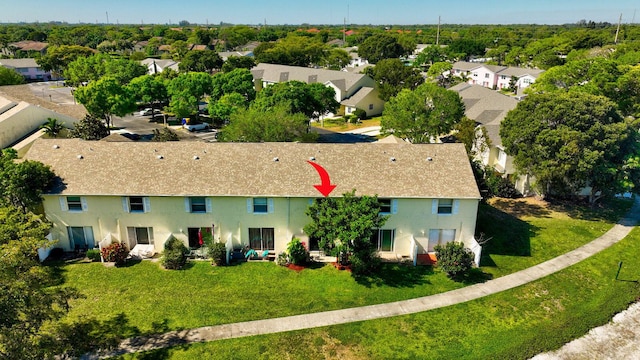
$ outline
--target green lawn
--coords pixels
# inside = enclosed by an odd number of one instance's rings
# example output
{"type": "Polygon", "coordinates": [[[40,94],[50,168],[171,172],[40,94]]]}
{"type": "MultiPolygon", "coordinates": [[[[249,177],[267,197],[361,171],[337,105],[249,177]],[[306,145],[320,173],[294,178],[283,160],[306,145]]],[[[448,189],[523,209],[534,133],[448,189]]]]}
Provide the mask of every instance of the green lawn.
{"type": "Polygon", "coordinates": [[[582,336],[591,328],[604,324],[616,313],[624,309],[632,302],[640,298],[640,264],[637,260],[640,255],[640,230],[636,229],[626,239],[610,248],[576,265],[543,279],[515,289],[466,303],[413,315],[294,332],[188,345],[123,357],[127,359],[157,358],[186,359],[205,358],[228,359],[435,359],[524,359],[541,352],[556,349],[572,339],[582,336]],[[625,264],[618,281],[614,280],[619,260],[625,264]]]}
{"type": "MultiPolygon", "coordinates": [[[[80,262],[61,266],[65,286],[78,288],[86,298],[73,301],[68,320],[84,320],[94,318],[102,321],[115,318],[120,314],[126,315],[127,335],[157,332],[330,310],[388,302],[430,295],[458,288],[466,284],[451,281],[437,269],[387,264],[379,277],[355,280],[348,272],[336,270],[330,265],[307,269],[299,273],[267,262],[254,262],[226,267],[213,267],[207,262],[192,262],[185,271],[165,271],[155,262],[143,261],[121,268],[106,267],[99,263],[80,262]]],[[[536,207],[532,204],[513,202],[482,206],[478,222],[482,231],[494,238],[485,247],[482,270],[487,277],[503,275],[542,262],[581,245],[604,233],[632,203],[628,202],[613,202],[609,211],[592,211],[588,209],[536,207]]],[[[472,307],[474,303],[461,306],[466,315],[438,311],[419,315],[339,327],[322,330],[256,338],[255,350],[264,347],[269,355],[269,342],[292,342],[303,354],[305,346],[315,346],[317,350],[337,346],[336,351],[340,354],[340,344],[350,352],[380,354],[392,354],[392,348],[377,349],[375,340],[370,343],[364,340],[386,336],[385,324],[399,324],[392,337],[408,337],[403,331],[417,338],[428,338],[432,332],[442,332],[443,346],[455,340],[465,327],[446,330],[432,327],[454,316],[479,317],[480,327],[496,322],[503,315],[501,311],[524,306],[523,300],[512,296],[506,298],[496,297],[495,303],[487,303],[484,312],[472,307]],[[307,338],[306,333],[315,333],[314,338],[307,338]],[[427,334],[421,329],[428,325],[427,334]]],[[[539,314],[534,305],[523,312],[522,317],[536,318],[539,314]]],[[[577,282],[573,277],[565,280],[567,288],[575,287],[577,282]]],[[[247,339],[227,342],[234,350],[247,339]]],[[[515,319],[506,318],[504,325],[516,325],[515,319]]],[[[205,350],[219,346],[210,344],[201,348],[205,350]]],[[[611,302],[612,309],[617,309],[617,302],[611,302]]],[[[197,345],[188,351],[200,351],[197,345]]],[[[253,357],[251,352],[241,357],[253,357]]]]}
{"type": "Polygon", "coordinates": [[[321,127],[330,130],[340,132],[347,131],[360,128],[380,125],[381,117],[373,117],[373,118],[361,121],[357,124],[347,123],[341,118],[339,118],[343,120],[325,119],[322,123],[318,122],[311,123],[313,127],[321,127]]]}

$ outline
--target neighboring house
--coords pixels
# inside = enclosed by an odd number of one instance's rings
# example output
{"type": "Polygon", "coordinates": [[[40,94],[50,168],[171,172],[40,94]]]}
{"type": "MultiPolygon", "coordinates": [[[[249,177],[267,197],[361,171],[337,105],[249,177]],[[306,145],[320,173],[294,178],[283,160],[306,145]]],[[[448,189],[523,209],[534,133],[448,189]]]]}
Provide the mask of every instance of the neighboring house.
{"type": "Polygon", "coordinates": [[[34,58],[23,58],[21,59],[0,59],[0,66],[16,70],[19,73],[27,80],[33,80],[46,81],[51,80],[51,73],[42,69],[36,62],[34,58]]]}
{"type": "Polygon", "coordinates": [[[199,232],[212,234],[215,241],[225,243],[228,251],[248,246],[259,252],[280,253],[295,236],[306,242],[312,250],[318,251],[317,239],[309,239],[302,229],[311,221],[304,211],[322,195],[313,187],[321,182],[318,173],[307,161],[318,162],[330,175],[331,183],[338,185],[330,196],[338,196],[353,189],[360,195],[379,195],[382,212],[390,217],[373,238],[381,256],[392,261],[407,260],[418,261],[421,255],[433,253],[435,245],[459,240],[474,251],[478,262],[481,250],[474,237],[478,205],[480,197],[464,146],[460,144],[327,144],[291,143],[108,142],[73,139],[39,139],[34,142],[24,158],[47,164],[59,177],[59,186],[43,196],[43,212],[53,225],[51,235],[63,249],[92,248],[105,238],[126,243],[130,249],[139,244],[154,246],[156,252],[161,252],[167,239],[174,237],[191,247],[198,247],[199,232]]]}
{"type": "Polygon", "coordinates": [[[465,115],[470,119],[476,121],[477,125],[485,128],[491,144],[487,149],[477,154],[477,158],[481,161],[483,165],[491,167],[504,176],[510,178],[514,181],[516,189],[525,195],[529,190],[529,182],[527,177],[518,177],[513,162],[513,158],[506,153],[501,141],[499,133],[501,123],[506,116],[508,112],[516,107],[518,102],[515,98],[503,94],[479,85],[471,85],[466,83],[462,83],[448,89],[457,92],[460,96],[465,106],[465,115]]]}
{"type": "Polygon", "coordinates": [[[327,42],[327,46],[328,45],[332,47],[337,47],[341,48],[345,46],[347,44],[341,39],[334,39],[332,40],[327,42]]]}
{"type": "Polygon", "coordinates": [[[246,57],[244,56],[252,57],[254,56],[253,51],[227,51],[223,52],[218,52],[218,54],[222,59],[223,61],[227,61],[228,58],[233,56],[234,57],[246,57]]]}
{"type": "Polygon", "coordinates": [[[177,72],[179,71],[179,62],[169,59],[160,59],[148,58],[140,61],[141,64],[147,67],[147,72],[152,75],[155,74],[160,73],[166,69],[169,68],[177,72]]]}
{"type": "Polygon", "coordinates": [[[349,64],[346,66],[349,68],[360,68],[369,65],[368,60],[367,60],[359,55],[357,51],[359,49],[356,47],[349,47],[344,49],[349,55],[351,59],[349,64]]]}
{"type": "Polygon", "coordinates": [[[543,70],[500,66],[469,62],[459,61],[454,63],[450,73],[453,75],[467,78],[469,84],[475,84],[494,89],[500,89],[509,87],[512,75],[518,78],[517,85],[519,90],[527,87],[536,80],[543,70]]]}
{"type": "Polygon", "coordinates": [[[368,116],[373,116],[381,114],[385,103],[378,96],[378,91],[375,87],[375,81],[369,76],[362,74],[358,74],[341,71],[290,66],[274,64],[261,63],[254,67],[251,71],[253,75],[257,91],[268,85],[295,80],[307,83],[320,83],[325,85],[334,89],[335,93],[335,99],[342,105],[338,114],[347,114],[353,112],[357,108],[364,110],[368,116]]]}
{"type": "Polygon", "coordinates": [[[9,43],[5,49],[2,49],[2,54],[9,56],[14,56],[18,50],[19,51],[29,54],[36,54],[44,55],[46,54],[49,44],[44,42],[34,41],[29,40],[19,41],[20,42],[9,43]]]}
{"type": "Polygon", "coordinates": [[[71,128],[78,120],[42,107],[33,105],[23,101],[19,102],[12,101],[0,96],[0,149],[11,146],[27,136],[37,131],[46,122],[48,118],[54,118],[67,127],[71,128]]]}

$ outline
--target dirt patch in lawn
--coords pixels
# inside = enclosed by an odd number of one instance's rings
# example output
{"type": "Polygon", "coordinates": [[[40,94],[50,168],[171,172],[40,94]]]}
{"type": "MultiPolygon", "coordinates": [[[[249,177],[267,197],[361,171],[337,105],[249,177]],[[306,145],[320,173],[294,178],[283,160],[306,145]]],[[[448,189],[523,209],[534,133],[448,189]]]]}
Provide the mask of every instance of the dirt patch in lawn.
{"type": "Polygon", "coordinates": [[[553,211],[551,206],[548,202],[537,197],[528,197],[517,199],[497,198],[489,199],[488,203],[492,206],[506,213],[519,218],[531,216],[538,217],[545,217],[550,216],[553,211]]]}

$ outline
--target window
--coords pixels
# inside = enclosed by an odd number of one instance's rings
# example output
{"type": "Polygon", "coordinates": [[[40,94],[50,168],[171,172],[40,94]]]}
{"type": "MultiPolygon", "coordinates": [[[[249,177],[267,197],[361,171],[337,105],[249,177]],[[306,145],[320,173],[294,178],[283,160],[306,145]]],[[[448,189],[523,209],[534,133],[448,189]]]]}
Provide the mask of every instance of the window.
{"type": "Polygon", "coordinates": [[[374,108],[374,104],[369,104],[369,110],[373,110],[374,108]]]}
{"type": "Polygon", "coordinates": [[[489,73],[485,73],[485,78],[489,78],[490,76],[490,74],[489,73]]]}
{"type": "Polygon", "coordinates": [[[127,231],[130,248],[138,244],[154,244],[153,233],[153,227],[127,227],[127,231]]]}
{"type": "Polygon", "coordinates": [[[256,197],[258,198],[253,198],[247,199],[247,212],[249,213],[260,214],[273,213],[274,209],[274,204],[272,198],[256,197]]]}
{"type": "Polygon", "coordinates": [[[64,211],[81,212],[87,210],[87,205],[85,197],[75,196],[59,197],[61,209],[64,211]]]}
{"type": "Polygon", "coordinates": [[[438,211],[437,209],[438,214],[452,214],[453,210],[453,200],[451,199],[440,199],[438,202],[438,211]]]}
{"type": "Polygon", "coordinates": [[[501,75],[501,79],[504,80],[506,79],[506,76],[505,75],[501,75]]]}
{"type": "Polygon", "coordinates": [[[133,213],[140,212],[145,212],[145,213],[150,211],[150,201],[148,197],[132,196],[128,197],[122,197],[123,209],[124,211],[133,213]]]}
{"type": "Polygon", "coordinates": [[[271,250],[275,250],[274,243],[274,228],[249,228],[249,235],[250,245],[251,249],[258,251],[271,250]]]}
{"type": "Polygon", "coordinates": [[[395,235],[395,229],[376,229],[373,234],[371,240],[373,244],[376,244],[378,251],[387,252],[393,251],[394,247],[395,235]]]}
{"type": "Polygon", "coordinates": [[[209,213],[212,211],[211,206],[211,199],[204,197],[189,197],[185,199],[185,208],[186,212],[195,213],[209,213]]]}
{"type": "Polygon", "coordinates": [[[380,205],[380,213],[383,214],[396,214],[397,212],[397,200],[395,199],[378,199],[378,201],[380,205]]]}
{"type": "Polygon", "coordinates": [[[435,245],[441,245],[451,241],[455,241],[456,229],[430,229],[429,233],[428,248],[428,252],[435,252],[435,245]]]}
{"type": "Polygon", "coordinates": [[[95,247],[95,244],[92,227],[88,226],[85,227],[79,226],[80,227],[70,226],[66,228],[68,233],[71,248],[75,250],[93,248],[95,247]]]}

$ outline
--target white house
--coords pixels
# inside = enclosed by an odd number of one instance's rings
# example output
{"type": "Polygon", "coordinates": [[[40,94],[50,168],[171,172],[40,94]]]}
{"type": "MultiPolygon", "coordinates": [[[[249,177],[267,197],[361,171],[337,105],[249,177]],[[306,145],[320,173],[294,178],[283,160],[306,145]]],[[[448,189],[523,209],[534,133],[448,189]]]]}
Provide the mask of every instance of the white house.
{"type": "Polygon", "coordinates": [[[517,78],[517,85],[519,90],[527,87],[536,80],[543,70],[501,66],[459,61],[454,63],[450,73],[455,76],[466,77],[469,84],[475,84],[494,89],[500,89],[509,87],[512,76],[517,78]]]}
{"type": "Polygon", "coordinates": [[[147,73],[151,75],[163,72],[165,69],[169,68],[177,72],[179,71],[179,62],[169,59],[161,59],[147,58],[139,62],[148,68],[147,73]]]}

